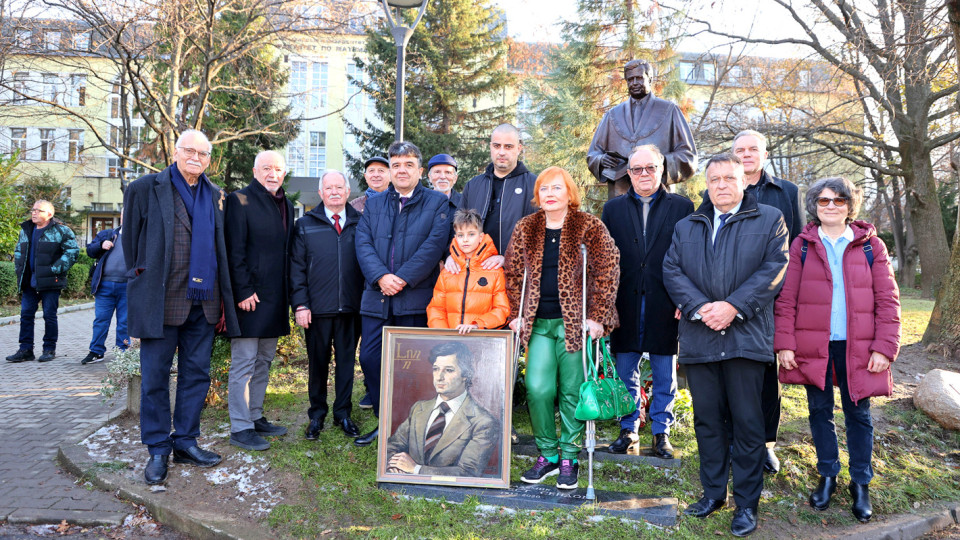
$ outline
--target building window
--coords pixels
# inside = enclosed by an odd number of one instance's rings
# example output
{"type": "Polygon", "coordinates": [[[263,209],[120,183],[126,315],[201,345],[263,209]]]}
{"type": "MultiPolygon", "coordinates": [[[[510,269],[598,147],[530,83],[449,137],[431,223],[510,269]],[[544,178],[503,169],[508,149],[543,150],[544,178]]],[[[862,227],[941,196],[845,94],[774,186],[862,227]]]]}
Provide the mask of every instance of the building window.
{"type": "Polygon", "coordinates": [[[33,35],[31,31],[26,29],[17,29],[15,35],[15,43],[16,47],[24,49],[30,48],[33,35]]]}
{"type": "Polygon", "coordinates": [[[743,75],[741,67],[737,66],[732,66],[728,72],[727,79],[728,84],[739,85],[741,81],[743,75]]]}
{"type": "Polygon", "coordinates": [[[26,159],[27,143],[27,132],[26,128],[11,128],[11,141],[10,152],[12,153],[19,150],[20,159],[26,159]]]}
{"type": "Polygon", "coordinates": [[[90,32],[83,32],[74,34],[73,40],[73,44],[74,50],[80,52],[84,52],[89,51],[90,48],[91,36],[90,32]]]}
{"type": "Polygon", "coordinates": [[[68,161],[73,162],[80,162],[80,155],[83,150],[83,130],[77,129],[69,129],[68,146],[68,161]]]}
{"type": "Polygon", "coordinates": [[[290,142],[288,149],[287,163],[290,174],[294,176],[302,174],[305,161],[304,155],[303,142],[299,139],[290,142]]]}
{"type": "Polygon", "coordinates": [[[703,74],[703,78],[705,82],[709,83],[713,83],[716,79],[716,68],[715,64],[711,63],[704,63],[702,66],[703,74]]]}
{"type": "Polygon", "coordinates": [[[798,75],[799,85],[803,88],[808,88],[811,83],[811,72],[808,70],[801,70],[798,75]]]}
{"type": "Polygon", "coordinates": [[[117,178],[119,175],[120,161],[118,157],[114,156],[112,157],[108,157],[106,161],[107,165],[107,177],[113,178],[117,178]]]}
{"type": "Polygon", "coordinates": [[[60,81],[57,74],[45,73],[43,76],[43,91],[42,96],[44,100],[50,104],[55,104],[58,100],[60,81]]]}
{"type": "Polygon", "coordinates": [[[328,84],[328,64],[325,62],[314,62],[312,66],[312,82],[311,87],[312,101],[312,105],[314,109],[322,108],[326,106],[326,96],[328,84]]]}
{"type": "Polygon", "coordinates": [[[121,90],[120,84],[114,83],[112,86],[112,91],[109,98],[110,106],[110,119],[116,119],[120,118],[120,108],[121,98],[120,94],[121,90]]]}
{"type": "Polygon", "coordinates": [[[61,31],[45,31],[44,34],[44,48],[49,51],[55,51],[61,48],[61,31]]]}
{"type": "Polygon", "coordinates": [[[30,93],[29,95],[29,85],[30,81],[28,72],[21,72],[23,71],[14,73],[13,78],[13,89],[12,104],[17,105],[27,104],[30,93]]]}
{"type": "Polygon", "coordinates": [[[309,149],[309,156],[307,176],[312,177],[320,177],[326,166],[325,132],[310,132],[309,149]]]}
{"type": "Polygon", "coordinates": [[[307,62],[297,61],[291,62],[291,73],[290,82],[292,93],[291,103],[292,107],[292,116],[296,118],[304,116],[303,115],[307,89],[308,71],[308,66],[307,62]]]}
{"type": "Polygon", "coordinates": [[[68,106],[85,106],[86,82],[86,75],[82,74],[71,74],[71,81],[70,90],[68,94],[68,106]]]}
{"type": "Polygon", "coordinates": [[[680,74],[680,79],[685,82],[693,82],[695,79],[695,64],[691,62],[680,62],[679,66],[680,74]]]}
{"type": "Polygon", "coordinates": [[[40,161],[55,161],[55,154],[54,129],[39,129],[40,137],[40,143],[39,147],[40,153],[40,161]]]}

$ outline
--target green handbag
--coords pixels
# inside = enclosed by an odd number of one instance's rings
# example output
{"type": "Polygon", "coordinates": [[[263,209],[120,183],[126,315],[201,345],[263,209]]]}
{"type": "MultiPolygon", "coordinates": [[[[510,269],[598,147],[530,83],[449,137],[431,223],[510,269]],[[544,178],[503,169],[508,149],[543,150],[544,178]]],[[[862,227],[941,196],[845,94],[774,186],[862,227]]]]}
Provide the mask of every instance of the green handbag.
{"type": "Polygon", "coordinates": [[[587,346],[587,363],[588,372],[585,382],[581,385],[579,393],[579,401],[574,415],[580,421],[603,420],[610,420],[631,414],[636,410],[636,404],[625,385],[616,372],[615,364],[607,348],[606,339],[602,338],[596,342],[596,350],[591,345],[591,339],[588,335],[587,346]],[[597,372],[596,355],[602,355],[602,371],[597,372]]]}

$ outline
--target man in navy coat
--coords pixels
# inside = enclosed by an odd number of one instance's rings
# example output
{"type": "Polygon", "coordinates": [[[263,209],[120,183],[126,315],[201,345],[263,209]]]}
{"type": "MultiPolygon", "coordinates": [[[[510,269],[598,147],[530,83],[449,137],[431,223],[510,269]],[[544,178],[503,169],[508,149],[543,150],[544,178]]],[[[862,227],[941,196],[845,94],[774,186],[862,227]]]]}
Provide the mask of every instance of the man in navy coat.
{"type": "MultiPolygon", "coordinates": [[[[384,192],[368,198],[356,234],[356,254],[365,279],[360,311],[362,318],[361,341],[359,360],[373,403],[374,414],[379,416],[382,332],[383,326],[427,327],[426,307],[432,298],[433,289],[439,275],[439,263],[446,253],[450,230],[451,210],[447,197],[442,193],[423,187],[419,182],[423,173],[421,152],[414,144],[397,140],[388,149],[390,165],[391,186],[384,192]]],[[[354,440],[359,447],[369,445],[377,439],[378,428],[354,440]]]]}
{"type": "MultiPolygon", "coordinates": [[[[674,316],[675,309],[663,283],[663,260],[671,241],[676,223],[694,211],[693,203],[683,196],[669,193],[662,184],[664,156],[654,144],[637,147],[629,158],[628,174],[632,184],[627,193],[611,200],[604,207],[602,219],[620,251],[621,278],[617,299],[617,310],[620,316],[620,326],[611,334],[611,348],[616,357],[618,374],[640,406],[640,362],[643,353],[648,353],[653,376],[652,397],[650,410],[653,438],[651,449],[653,455],[670,460],[673,456],[673,449],[669,441],[670,428],[674,421],[673,406],[677,389],[675,356],[677,352],[678,321],[674,316]]],[[[623,454],[639,440],[637,433],[640,410],[620,419],[621,431],[619,437],[609,447],[609,452],[623,454]]]]}

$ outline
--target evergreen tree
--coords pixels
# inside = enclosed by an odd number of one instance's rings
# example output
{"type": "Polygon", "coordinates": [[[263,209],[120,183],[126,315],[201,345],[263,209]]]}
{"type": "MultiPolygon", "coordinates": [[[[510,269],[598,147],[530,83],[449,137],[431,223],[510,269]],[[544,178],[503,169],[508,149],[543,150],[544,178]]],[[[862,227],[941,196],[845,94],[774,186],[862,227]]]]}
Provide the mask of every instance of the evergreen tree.
{"type": "MultiPolygon", "coordinates": [[[[503,92],[512,80],[507,68],[504,17],[500,11],[490,6],[488,0],[431,0],[422,21],[415,31],[407,48],[404,114],[404,138],[420,147],[425,161],[437,153],[449,153],[459,161],[458,189],[489,161],[488,140],[494,126],[510,120],[510,111],[503,103],[503,92]],[[489,102],[501,104],[487,106],[489,102]]],[[[355,63],[368,74],[369,83],[356,82],[376,101],[375,110],[385,129],[381,129],[369,122],[362,126],[347,125],[347,129],[359,140],[361,154],[349,156],[348,160],[353,177],[362,178],[362,162],[365,157],[383,155],[394,138],[396,75],[396,46],[384,23],[367,31],[367,60],[356,58],[355,63]]]]}

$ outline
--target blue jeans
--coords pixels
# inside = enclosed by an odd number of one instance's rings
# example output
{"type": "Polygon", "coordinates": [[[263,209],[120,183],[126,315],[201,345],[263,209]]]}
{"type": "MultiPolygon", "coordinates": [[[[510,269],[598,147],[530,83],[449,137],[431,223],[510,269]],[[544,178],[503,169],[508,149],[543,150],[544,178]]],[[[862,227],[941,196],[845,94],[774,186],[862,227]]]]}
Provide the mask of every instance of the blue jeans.
{"type": "MultiPolygon", "coordinates": [[[[677,388],[676,365],[673,355],[661,355],[649,354],[653,380],[650,413],[652,434],[669,434],[671,426],[675,420],[673,409],[677,388]]],[[[631,414],[620,419],[621,428],[636,432],[638,428],[639,412],[639,390],[643,384],[640,378],[640,364],[642,353],[630,351],[616,354],[616,367],[618,374],[637,404],[638,410],[631,414]]],[[[638,342],[642,343],[644,323],[645,300],[641,299],[638,342]]]]}
{"type": "Polygon", "coordinates": [[[127,309],[126,282],[104,281],[100,282],[95,299],[95,319],[93,325],[93,333],[89,348],[91,352],[102,355],[106,352],[105,343],[109,330],[110,323],[115,310],[116,314],[116,348],[123,350],[127,349],[129,342],[129,338],[127,330],[127,309]]]}
{"type": "Polygon", "coordinates": [[[207,322],[201,305],[194,305],[184,323],[179,326],[163,325],[163,338],[141,339],[140,359],[142,376],[141,383],[141,441],[148,446],[150,455],[169,455],[173,448],[183,450],[196,445],[196,440],[200,433],[200,417],[210,385],[209,369],[213,345],[215,325],[207,322]],[[171,421],[169,382],[172,361],[175,351],[178,355],[177,386],[173,416],[174,434],[170,433],[171,421]]]}
{"type": "Polygon", "coordinates": [[[365,316],[361,316],[361,338],[358,359],[373,406],[374,415],[379,418],[380,402],[381,372],[382,338],[382,330],[384,326],[427,327],[427,318],[425,314],[409,315],[390,315],[387,319],[365,316]]]}
{"type": "Polygon", "coordinates": [[[27,283],[22,286],[19,349],[32,351],[34,347],[35,327],[35,318],[38,307],[42,302],[45,327],[43,341],[43,351],[55,351],[58,338],[58,329],[57,312],[61,290],[50,290],[38,291],[27,283]]]}
{"type": "Polygon", "coordinates": [[[850,478],[853,482],[863,485],[869,484],[873,476],[872,464],[873,430],[869,398],[863,398],[854,406],[849,394],[846,366],[846,341],[830,341],[829,346],[829,356],[824,391],[813,385],[806,385],[809,413],[809,422],[818,458],[817,469],[821,476],[836,477],[840,471],[839,450],[834,419],[834,391],[832,381],[834,373],[840,390],[841,401],[847,433],[850,478]]]}

